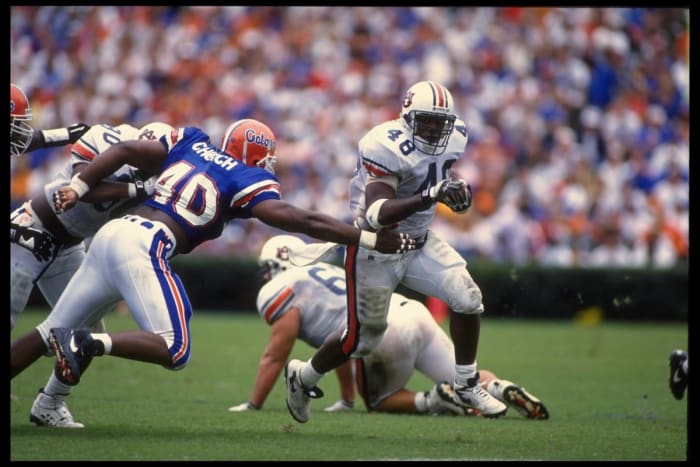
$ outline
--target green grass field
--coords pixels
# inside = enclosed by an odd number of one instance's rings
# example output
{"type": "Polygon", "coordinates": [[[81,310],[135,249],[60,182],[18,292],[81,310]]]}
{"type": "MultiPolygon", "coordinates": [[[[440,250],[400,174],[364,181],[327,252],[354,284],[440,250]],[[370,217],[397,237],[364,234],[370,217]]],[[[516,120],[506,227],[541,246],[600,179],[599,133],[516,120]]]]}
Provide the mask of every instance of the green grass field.
{"type": "MultiPolygon", "coordinates": [[[[229,413],[227,407],[248,399],[261,352],[267,341],[269,328],[254,314],[196,313],[192,319],[193,346],[191,363],[181,372],[166,371],[158,366],[111,357],[97,358],[68,401],[75,418],[87,426],[81,430],[62,430],[36,427],[28,421],[30,408],[38,388],[44,385],[53,367],[53,358],[42,359],[11,381],[11,409],[10,460],[449,460],[628,460],[686,460],[688,439],[688,401],[675,401],[668,388],[668,355],[673,348],[688,348],[688,330],[684,324],[642,323],[604,323],[589,327],[566,322],[483,319],[478,365],[521,384],[544,401],[551,413],[548,421],[529,421],[511,410],[504,418],[493,420],[476,417],[439,417],[411,415],[367,414],[358,399],[354,412],[327,414],[321,409],[338,399],[336,376],[329,375],[319,384],[327,396],[312,402],[312,418],[305,424],[297,424],[288,413],[284,400],[284,384],[281,377],[261,412],[229,413]]],[[[45,311],[30,310],[23,314],[11,338],[18,338],[44,317],[45,311]]],[[[110,332],[135,328],[130,316],[113,315],[106,318],[110,332]]],[[[408,386],[421,391],[432,385],[423,375],[415,375],[408,386]]],[[[309,358],[313,349],[298,341],[292,355],[297,358],[309,358]]]]}

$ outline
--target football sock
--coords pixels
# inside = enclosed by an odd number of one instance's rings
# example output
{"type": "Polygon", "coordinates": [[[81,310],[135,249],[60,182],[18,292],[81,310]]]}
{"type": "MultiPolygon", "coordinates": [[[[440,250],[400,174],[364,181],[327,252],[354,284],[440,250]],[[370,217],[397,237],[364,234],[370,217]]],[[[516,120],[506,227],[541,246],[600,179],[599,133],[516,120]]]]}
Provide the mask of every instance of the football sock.
{"type": "Polygon", "coordinates": [[[52,373],[45,386],[43,392],[48,395],[68,395],[71,391],[73,387],[63,383],[58,380],[53,372],[52,373]]]}
{"type": "Polygon", "coordinates": [[[92,344],[88,350],[88,355],[96,356],[107,355],[111,354],[112,342],[111,337],[106,333],[90,333],[93,340],[92,344]]]}
{"type": "Polygon", "coordinates": [[[312,388],[317,385],[318,381],[322,378],[324,374],[319,373],[314,369],[310,358],[302,368],[300,374],[300,378],[303,386],[307,388],[312,388]]]}
{"type": "Polygon", "coordinates": [[[415,406],[418,413],[424,413],[428,411],[428,401],[427,401],[429,393],[427,392],[417,392],[415,396],[414,401],[415,406]]]}
{"type": "Polygon", "coordinates": [[[455,366],[456,370],[456,375],[454,381],[455,385],[468,386],[469,384],[469,380],[474,378],[477,374],[477,365],[476,360],[473,364],[465,365],[460,365],[458,364],[455,366]]]}

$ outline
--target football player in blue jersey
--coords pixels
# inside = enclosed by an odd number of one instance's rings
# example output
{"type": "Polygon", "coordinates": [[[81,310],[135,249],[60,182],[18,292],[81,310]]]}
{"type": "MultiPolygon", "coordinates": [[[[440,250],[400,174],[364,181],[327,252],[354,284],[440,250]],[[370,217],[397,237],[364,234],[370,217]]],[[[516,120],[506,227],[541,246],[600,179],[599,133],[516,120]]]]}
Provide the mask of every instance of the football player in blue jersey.
{"type": "Polygon", "coordinates": [[[124,164],[132,165],[157,178],[154,193],[131,214],[109,221],[95,235],[86,257],[47,318],[27,334],[13,342],[11,349],[11,379],[48,351],[53,351],[56,358],[55,374],[65,385],[77,385],[87,364],[95,356],[108,355],[157,364],[172,370],[182,369],[189,361],[191,348],[190,321],[193,311],[183,284],[169,265],[174,255],[188,253],[204,241],[218,237],[229,220],[236,218],[256,218],[271,226],[340,244],[358,245],[381,252],[406,252],[415,248],[415,240],[398,231],[368,232],[324,214],[297,208],[281,200],[280,183],[274,174],[276,139],[271,130],[261,122],[247,119],[231,124],[225,132],[221,150],[212,144],[208,135],[196,127],[179,128],[155,141],[126,141],[114,145],[72,179],[70,185],[59,190],[55,198],[56,209],[60,212],[71,208],[102,178],[124,164]],[[121,333],[93,333],[80,329],[107,304],[123,298],[140,329],[121,333]]]}

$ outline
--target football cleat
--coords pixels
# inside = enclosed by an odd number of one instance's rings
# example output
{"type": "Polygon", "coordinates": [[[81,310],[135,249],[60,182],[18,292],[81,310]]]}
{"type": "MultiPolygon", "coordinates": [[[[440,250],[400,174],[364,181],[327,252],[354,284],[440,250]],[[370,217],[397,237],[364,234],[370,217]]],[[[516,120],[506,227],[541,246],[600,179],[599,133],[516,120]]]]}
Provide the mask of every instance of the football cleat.
{"type": "Polygon", "coordinates": [[[669,379],[669,383],[670,389],[675,399],[680,400],[683,398],[686,387],[688,383],[688,375],[684,369],[683,364],[688,358],[688,353],[681,350],[674,350],[669,357],[670,374],[669,379]]]}
{"type": "Polygon", "coordinates": [[[49,395],[44,392],[42,387],[33,403],[30,413],[30,422],[34,423],[38,426],[48,426],[60,428],[83,428],[84,424],[74,421],[73,417],[69,410],[65,401],[65,395],[49,395]]]}
{"type": "Polygon", "coordinates": [[[289,412],[296,421],[300,423],[304,423],[308,421],[310,417],[310,399],[323,397],[323,393],[318,387],[308,388],[303,387],[300,377],[302,367],[304,363],[298,359],[294,359],[289,361],[285,367],[286,401],[289,412]]]}
{"type": "Polygon", "coordinates": [[[490,418],[496,418],[505,415],[507,411],[507,406],[487,392],[479,383],[479,376],[478,372],[475,376],[469,380],[469,385],[465,386],[455,384],[454,389],[454,401],[459,405],[463,407],[476,409],[483,417],[490,418]]]}
{"type": "Polygon", "coordinates": [[[51,328],[49,335],[49,343],[53,350],[56,358],[55,374],[58,379],[65,384],[71,385],[75,385],[79,383],[81,374],[81,362],[85,357],[82,349],[84,344],[91,344],[92,338],[88,330],[75,330],[67,328],[51,328]]]}
{"type": "Polygon", "coordinates": [[[427,401],[428,413],[436,415],[466,415],[466,409],[454,401],[454,389],[445,381],[435,384],[433,387],[427,394],[426,399],[427,401]]]}
{"type": "Polygon", "coordinates": [[[507,383],[503,385],[503,400],[512,407],[516,409],[520,413],[527,418],[544,420],[549,418],[549,412],[541,401],[529,393],[523,388],[507,381],[501,381],[502,384],[507,383]]]}

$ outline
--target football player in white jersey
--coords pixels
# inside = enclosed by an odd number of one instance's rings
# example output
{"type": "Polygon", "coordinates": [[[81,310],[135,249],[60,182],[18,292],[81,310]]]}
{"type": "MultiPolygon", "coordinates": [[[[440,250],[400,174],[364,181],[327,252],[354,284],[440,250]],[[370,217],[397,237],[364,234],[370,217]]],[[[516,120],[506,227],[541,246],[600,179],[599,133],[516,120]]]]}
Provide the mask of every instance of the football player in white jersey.
{"type": "MultiPolygon", "coordinates": [[[[387,319],[387,328],[380,342],[370,354],[349,361],[336,368],[340,386],[341,400],[323,410],[331,412],[353,409],[354,403],[353,365],[358,388],[368,411],[395,413],[477,415],[477,411],[467,410],[453,401],[451,383],[455,375],[454,348],[450,339],[421,302],[394,293],[391,297],[387,319]],[[405,388],[416,370],[436,383],[429,391],[415,391],[405,388]]],[[[328,334],[344,329],[346,318],[346,297],[345,274],[342,268],[328,263],[318,263],[312,266],[294,267],[290,261],[290,251],[298,251],[306,245],[297,236],[279,235],[271,238],[264,244],[258,259],[260,267],[259,276],[263,282],[257,297],[257,312],[271,328],[270,338],[259,362],[257,375],[250,398],[247,402],[228,408],[233,412],[261,409],[290,354],[297,338],[315,348],[319,348],[328,334]]],[[[543,403],[520,386],[510,381],[499,379],[489,370],[480,370],[481,385],[496,398],[507,403],[529,419],[547,419],[549,415],[543,403]]]]}
{"type": "MultiPolygon", "coordinates": [[[[69,185],[72,178],[112,145],[123,140],[154,139],[162,133],[173,130],[171,126],[155,121],[140,129],[127,124],[114,127],[104,124],[93,125],[71,148],[71,156],[57,176],[44,186],[43,193],[38,194],[11,213],[10,219],[11,265],[11,330],[26,306],[34,285],[38,287],[48,304],[53,307],[86,255],[85,239],[92,237],[97,230],[111,218],[133,207],[153,191],[155,178],[143,179],[135,168],[125,165],[104,179],[74,209],[59,213],[54,206],[53,197],[60,187],[69,185]]],[[[83,427],[75,421],[63,400],[70,391],[69,386],[60,383],[53,374],[46,385],[40,389],[31,411],[30,420],[38,425],[61,427],[83,427]]],[[[105,326],[100,318],[87,325],[97,332],[104,332],[105,326]]],[[[110,310],[114,303],[105,306],[110,310]]]]}
{"type": "Polygon", "coordinates": [[[457,116],[452,95],[444,86],[434,81],[422,81],[410,86],[405,95],[399,117],[373,127],[359,142],[358,164],[350,183],[350,204],[358,227],[379,231],[395,229],[416,239],[418,248],[407,253],[381,254],[353,245],[346,249],[345,265],[348,293],[347,326],[344,332],[328,339],[307,362],[291,359],[285,368],[286,400],[289,412],[296,421],[303,423],[310,418],[310,400],[323,394],[316,385],[323,375],[349,359],[366,356],[379,344],[387,326],[387,316],[391,295],[399,284],[422,294],[440,299],[450,307],[450,332],[455,348],[454,401],[462,406],[477,409],[485,417],[499,417],[506,413],[507,405],[492,396],[480,386],[476,359],[480,330],[480,316],[484,310],[481,291],[468,271],[466,261],[455,249],[429,229],[436,210],[436,203],[441,202],[457,213],[465,213],[471,205],[471,189],[451,167],[463,155],[468,139],[465,123],[457,116]]]}

